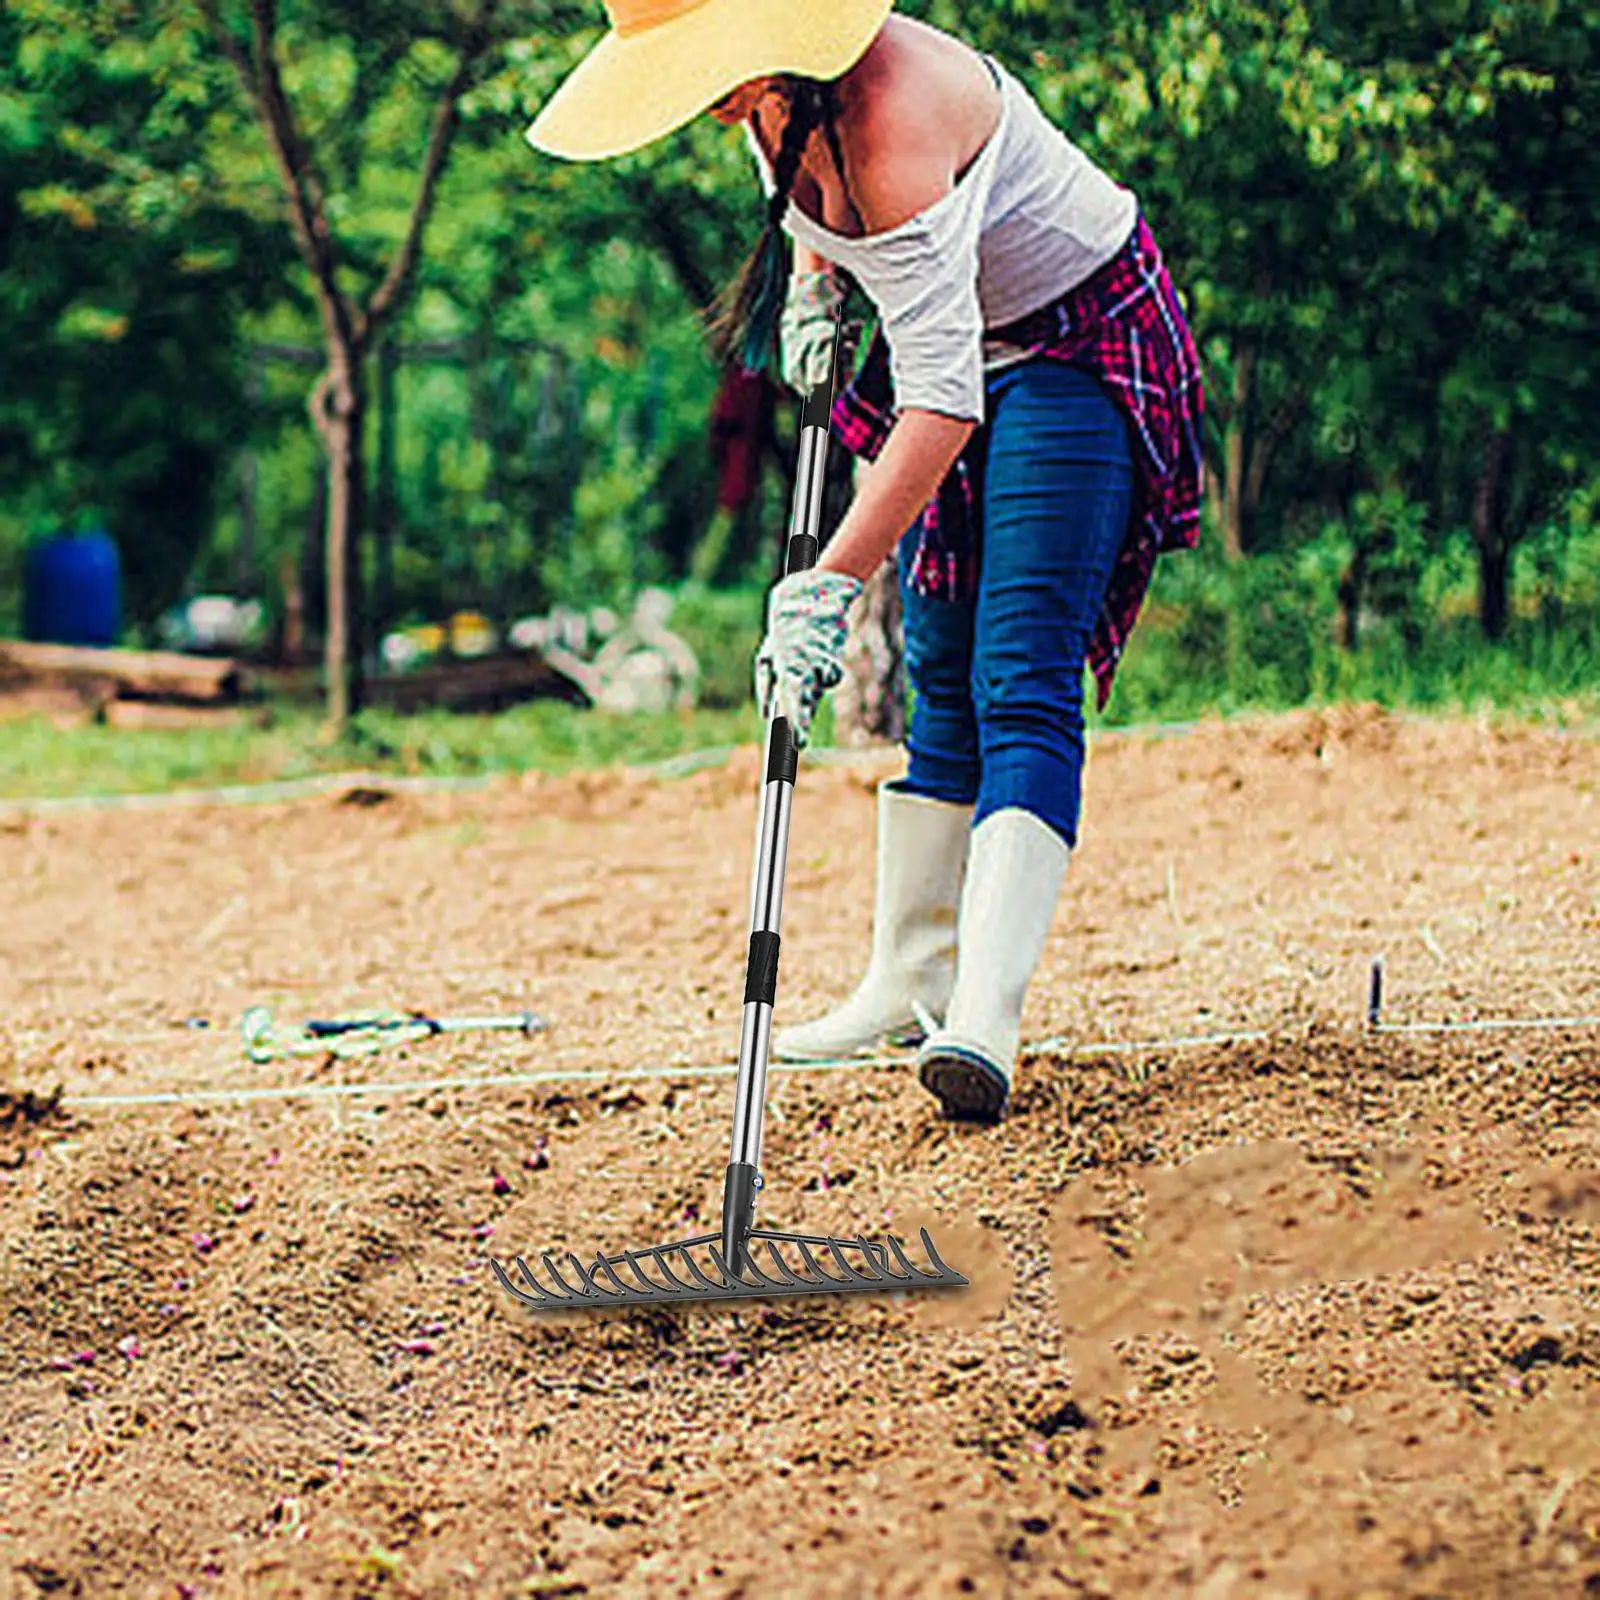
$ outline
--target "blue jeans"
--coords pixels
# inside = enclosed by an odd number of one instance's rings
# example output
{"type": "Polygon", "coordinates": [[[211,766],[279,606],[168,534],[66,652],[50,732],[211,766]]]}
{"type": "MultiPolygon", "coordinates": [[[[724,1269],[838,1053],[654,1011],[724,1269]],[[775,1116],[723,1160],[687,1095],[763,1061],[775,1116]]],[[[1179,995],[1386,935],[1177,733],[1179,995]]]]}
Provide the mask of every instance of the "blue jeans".
{"type": "Polygon", "coordinates": [[[931,599],[911,593],[907,581],[913,539],[903,539],[898,556],[908,676],[915,695],[908,737],[909,769],[901,788],[915,794],[976,807],[975,824],[997,810],[1019,806],[1038,816],[1072,846],[1078,841],[1084,756],[1084,679],[1087,652],[1128,526],[1133,491],[1133,461],[1126,421],[1092,375],[1057,361],[1038,359],[996,373],[989,381],[986,457],[981,474],[982,534],[977,595],[963,603],[931,599]]]}

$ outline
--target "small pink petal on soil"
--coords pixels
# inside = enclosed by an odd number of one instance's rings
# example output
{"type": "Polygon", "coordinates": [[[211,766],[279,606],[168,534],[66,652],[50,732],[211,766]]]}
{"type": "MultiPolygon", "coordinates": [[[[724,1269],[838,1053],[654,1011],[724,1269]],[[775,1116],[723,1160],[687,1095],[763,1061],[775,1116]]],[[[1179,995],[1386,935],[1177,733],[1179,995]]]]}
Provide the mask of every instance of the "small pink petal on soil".
{"type": "Polygon", "coordinates": [[[129,1360],[137,1360],[142,1358],[143,1352],[136,1336],[130,1335],[119,1341],[116,1347],[119,1353],[129,1360]]]}
{"type": "Polygon", "coordinates": [[[429,1356],[435,1353],[435,1347],[430,1340],[419,1338],[401,1341],[400,1349],[406,1353],[421,1356],[429,1356]]]}
{"type": "Polygon", "coordinates": [[[204,1233],[195,1233],[191,1238],[191,1242],[197,1253],[203,1256],[208,1254],[216,1248],[216,1239],[204,1233]]]}
{"type": "Polygon", "coordinates": [[[487,1223],[483,1223],[473,1229],[474,1236],[480,1239],[486,1239],[492,1235],[494,1230],[493,1224],[487,1223]]]}
{"type": "Polygon", "coordinates": [[[547,1170],[550,1164],[548,1157],[543,1150],[539,1150],[525,1158],[524,1166],[527,1170],[534,1171],[547,1170]]]}
{"type": "Polygon", "coordinates": [[[492,1182],[493,1192],[497,1195],[505,1195],[512,1192],[510,1182],[503,1176],[497,1172],[492,1175],[492,1182]]]}
{"type": "Polygon", "coordinates": [[[254,1194],[247,1193],[237,1196],[232,1203],[232,1208],[235,1214],[244,1214],[250,1211],[256,1205],[256,1198],[254,1194]]]}

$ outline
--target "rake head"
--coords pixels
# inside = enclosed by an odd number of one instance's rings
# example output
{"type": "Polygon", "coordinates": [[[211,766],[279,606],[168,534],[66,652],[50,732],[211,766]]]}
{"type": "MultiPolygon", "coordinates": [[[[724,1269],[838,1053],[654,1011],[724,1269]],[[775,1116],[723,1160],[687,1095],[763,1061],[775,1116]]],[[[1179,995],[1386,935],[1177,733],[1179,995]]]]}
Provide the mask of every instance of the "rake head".
{"type": "Polygon", "coordinates": [[[537,1311],[569,1311],[619,1307],[961,1288],[970,1280],[942,1261],[926,1228],[919,1233],[928,1266],[914,1264],[896,1237],[846,1239],[758,1230],[751,1230],[740,1272],[731,1270],[718,1235],[709,1234],[672,1244],[596,1257],[588,1266],[568,1252],[560,1264],[551,1252],[541,1254],[542,1273],[534,1270],[523,1257],[515,1257],[516,1280],[497,1260],[489,1263],[502,1286],[521,1304],[537,1311]]]}

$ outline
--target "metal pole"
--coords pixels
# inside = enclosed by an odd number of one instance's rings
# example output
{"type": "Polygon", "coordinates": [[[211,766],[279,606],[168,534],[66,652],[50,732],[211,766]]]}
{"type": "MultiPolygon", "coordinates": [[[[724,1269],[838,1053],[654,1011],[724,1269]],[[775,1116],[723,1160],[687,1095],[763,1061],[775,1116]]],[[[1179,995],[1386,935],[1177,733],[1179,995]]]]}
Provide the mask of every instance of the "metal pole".
{"type": "MultiPolygon", "coordinates": [[[[746,1251],[762,1181],[759,1168],[773,1010],[775,1005],[780,942],[779,931],[793,794],[798,770],[798,747],[787,719],[775,715],[768,726],[767,759],[752,885],[750,938],[730,1156],[724,1187],[722,1218],[723,1257],[730,1272],[742,1276],[747,1262],[746,1251]]],[[[807,397],[800,422],[799,456],[786,557],[786,575],[811,569],[818,559],[833,390],[832,374],[807,397]]],[[[836,331],[834,365],[836,371],[842,322],[836,331]]]]}

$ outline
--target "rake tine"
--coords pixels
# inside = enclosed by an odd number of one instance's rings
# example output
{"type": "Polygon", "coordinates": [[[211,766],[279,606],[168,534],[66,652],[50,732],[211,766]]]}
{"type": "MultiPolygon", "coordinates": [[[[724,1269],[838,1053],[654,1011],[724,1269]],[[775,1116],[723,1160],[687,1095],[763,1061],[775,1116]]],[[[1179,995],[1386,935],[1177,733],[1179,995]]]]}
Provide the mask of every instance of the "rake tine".
{"type": "Polygon", "coordinates": [[[584,1298],[583,1290],[571,1287],[561,1275],[550,1252],[543,1252],[541,1258],[543,1266],[561,1292],[563,1298],[576,1300],[584,1298]]]}
{"type": "Polygon", "coordinates": [[[748,1286],[748,1281],[732,1272],[717,1245],[713,1244],[708,1247],[713,1263],[724,1278],[729,1290],[735,1289],[740,1286],[748,1286]]]}
{"type": "Polygon", "coordinates": [[[572,1268],[576,1272],[583,1287],[582,1292],[586,1298],[603,1298],[607,1292],[594,1282],[591,1269],[587,1269],[575,1255],[569,1252],[567,1258],[572,1268]]]}
{"type": "Polygon", "coordinates": [[[889,1258],[889,1251],[883,1243],[875,1239],[869,1239],[863,1235],[857,1235],[854,1243],[861,1251],[874,1272],[894,1276],[889,1258]]]}
{"type": "Polygon", "coordinates": [[[657,1247],[651,1251],[659,1268],[667,1280],[672,1292],[692,1292],[694,1286],[678,1278],[667,1259],[667,1248],[657,1247]]]}
{"type": "MultiPolygon", "coordinates": [[[[528,1265],[522,1258],[518,1258],[518,1265],[524,1278],[541,1297],[544,1305],[559,1307],[577,1303],[578,1298],[558,1275],[551,1273],[554,1280],[554,1286],[538,1277],[536,1270],[528,1265]]],[[[548,1255],[541,1255],[541,1261],[548,1271],[550,1264],[548,1255]]]]}
{"type": "Polygon", "coordinates": [[[515,1298],[522,1303],[541,1309],[551,1304],[551,1300],[533,1278],[522,1259],[517,1257],[516,1264],[532,1285],[535,1292],[531,1294],[515,1284],[499,1262],[490,1258],[491,1268],[503,1287],[515,1298]]]}
{"type": "MultiPolygon", "coordinates": [[[[930,1274],[911,1261],[897,1238],[889,1234],[885,1241],[889,1250],[893,1254],[907,1281],[913,1282],[936,1281],[941,1274],[930,1274]]],[[[924,1239],[926,1243],[926,1233],[924,1239]]]]}
{"type": "Polygon", "coordinates": [[[814,1281],[825,1284],[839,1281],[821,1267],[811,1253],[807,1244],[799,1239],[796,1243],[807,1271],[812,1277],[814,1281]]]}
{"type": "Polygon", "coordinates": [[[883,1246],[875,1241],[870,1241],[863,1235],[857,1235],[854,1243],[860,1250],[867,1264],[867,1276],[873,1281],[892,1281],[896,1275],[890,1267],[883,1246]]]}
{"type": "Polygon", "coordinates": [[[560,1304],[565,1297],[558,1292],[552,1290],[538,1279],[536,1274],[523,1257],[516,1257],[517,1267],[524,1280],[545,1305],[560,1304]]]}
{"type": "Polygon", "coordinates": [[[703,1273],[689,1248],[683,1248],[682,1253],[685,1264],[699,1285],[714,1292],[727,1288],[727,1284],[719,1286],[703,1273]]]}
{"type": "Polygon", "coordinates": [[[614,1286],[617,1293],[624,1295],[634,1292],[629,1287],[618,1275],[612,1266],[610,1260],[602,1254],[598,1254],[593,1271],[597,1273],[604,1272],[614,1286]]]}
{"type": "Polygon", "coordinates": [[[767,1247],[774,1264],[782,1279],[790,1286],[801,1286],[802,1280],[795,1275],[784,1260],[775,1241],[767,1240],[767,1247]]]}
{"type": "Polygon", "coordinates": [[[634,1251],[624,1251],[619,1259],[625,1262],[630,1268],[636,1281],[637,1287],[629,1285],[626,1292],[633,1296],[642,1292],[649,1296],[657,1290],[657,1284],[644,1270],[640,1263],[639,1257],[634,1251]]]}
{"type": "Polygon", "coordinates": [[[922,1281],[922,1273],[910,1258],[897,1237],[886,1234],[879,1242],[885,1272],[896,1277],[902,1276],[910,1281],[922,1281]]]}
{"type": "Polygon", "coordinates": [[[796,1280],[790,1275],[786,1283],[783,1278],[772,1277],[759,1265],[752,1254],[748,1259],[748,1270],[762,1290],[776,1289],[780,1291],[796,1285],[796,1280]]]}
{"type": "Polygon", "coordinates": [[[940,1279],[949,1279],[956,1276],[939,1255],[927,1229],[923,1228],[920,1233],[921,1241],[930,1261],[940,1279]]]}
{"type": "Polygon", "coordinates": [[[883,1281],[875,1274],[864,1274],[851,1266],[842,1251],[849,1247],[845,1242],[835,1239],[829,1239],[826,1249],[831,1253],[846,1282],[863,1285],[870,1285],[883,1281]]]}
{"type": "MultiPolygon", "coordinates": [[[[778,1244],[792,1242],[788,1240],[777,1241],[769,1238],[765,1241],[774,1262],[787,1284],[800,1288],[808,1287],[811,1281],[802,1274],[797,1274],[782,1254],[778,1244]]],[[[769,1280],[758,1271],[764,1282],[769,1280]]]]}
{"type": "MultiPolygon", "coordinates": [[[[638,1253],[630,1251],[624,1253],[648,1295],[675,1295],[681,1292],[684,1286],[671,1287],[649,1277],[639,1264],[639,1254],[644,1254],[660,1268],[659,1250],[654,1248],[638,1253]]],[[[662,1268],[671,1283],[677,1284],[668,1270],[662,1268]]]]}

